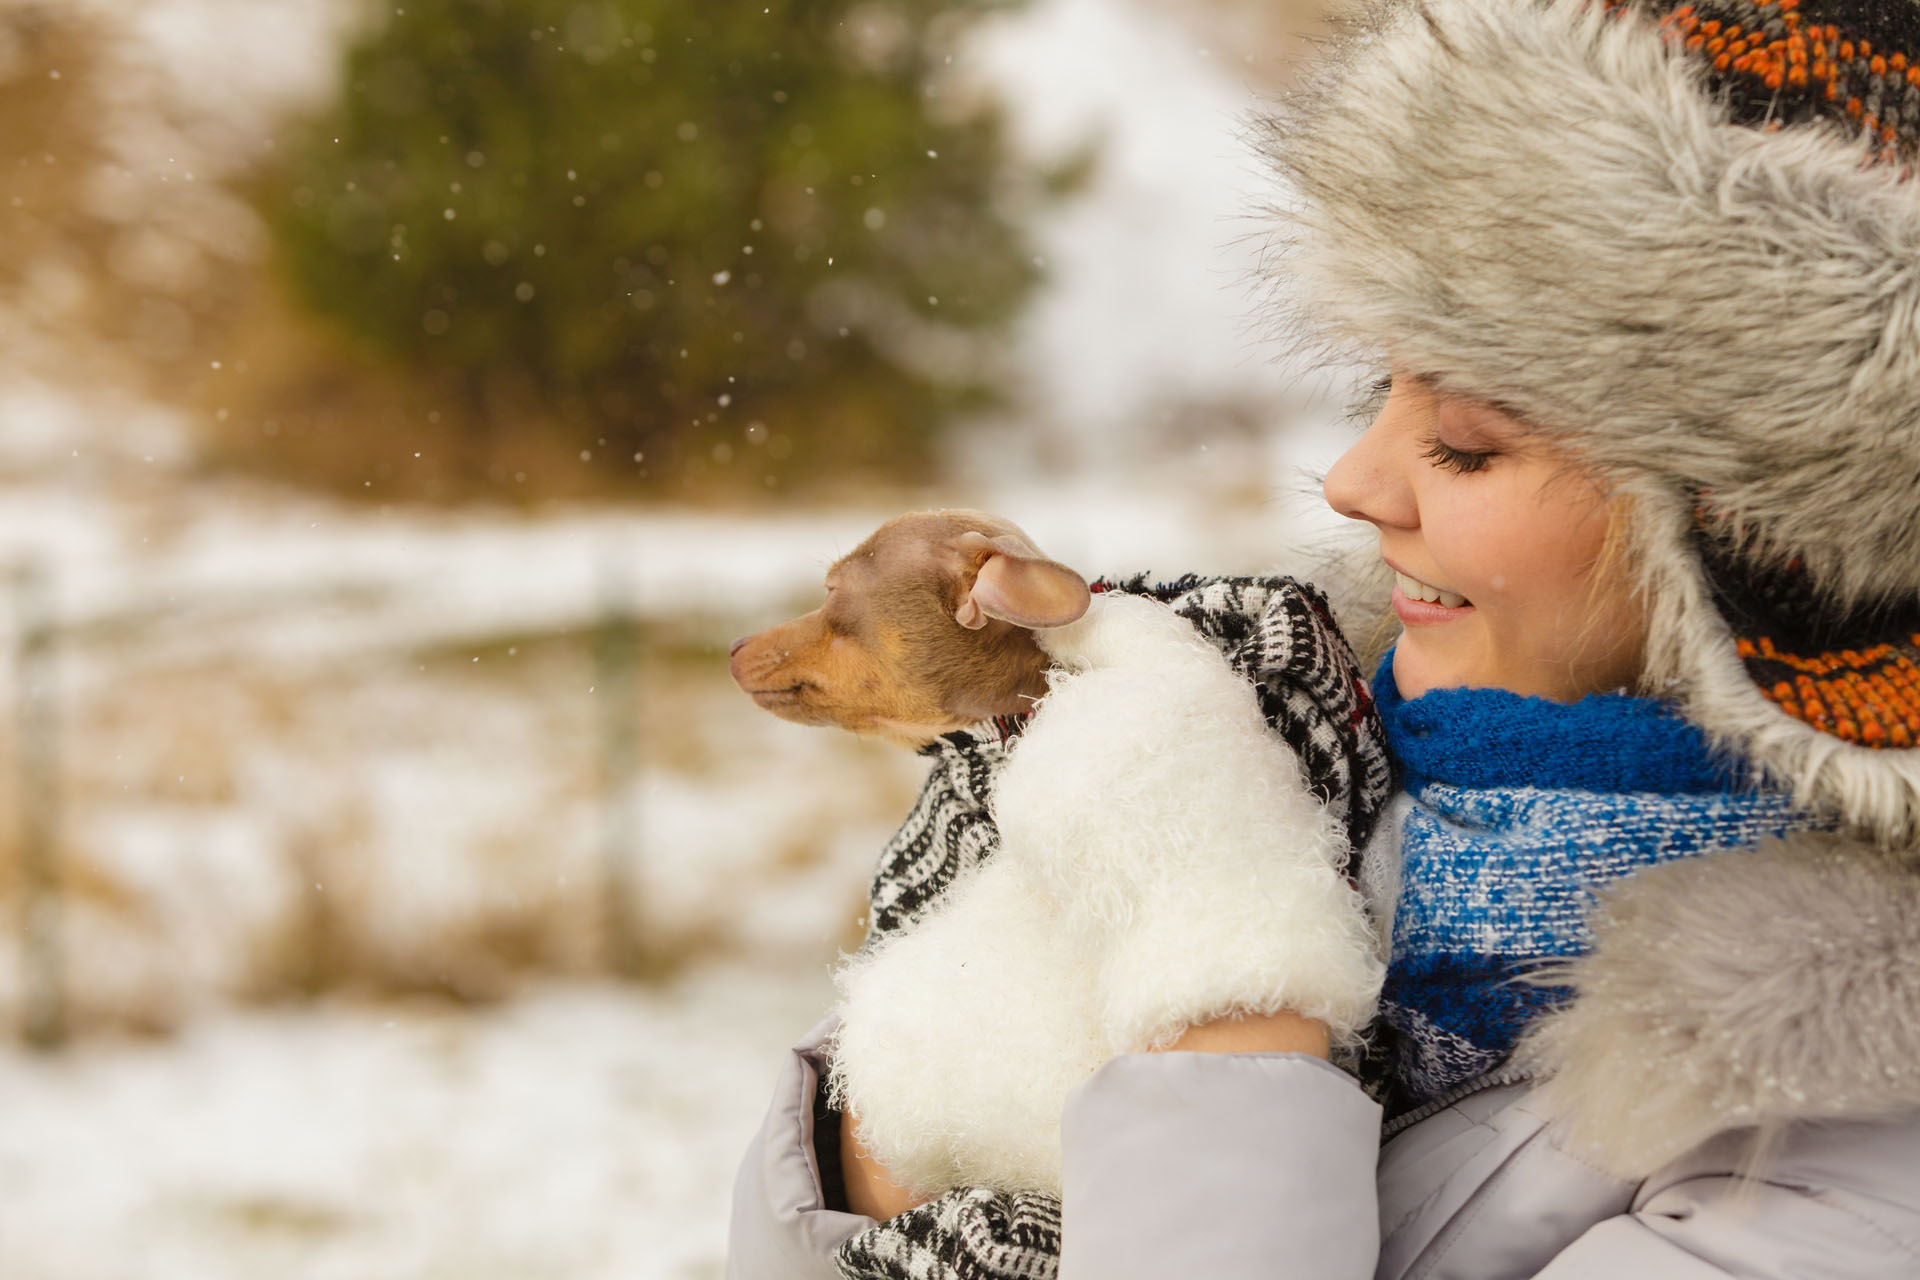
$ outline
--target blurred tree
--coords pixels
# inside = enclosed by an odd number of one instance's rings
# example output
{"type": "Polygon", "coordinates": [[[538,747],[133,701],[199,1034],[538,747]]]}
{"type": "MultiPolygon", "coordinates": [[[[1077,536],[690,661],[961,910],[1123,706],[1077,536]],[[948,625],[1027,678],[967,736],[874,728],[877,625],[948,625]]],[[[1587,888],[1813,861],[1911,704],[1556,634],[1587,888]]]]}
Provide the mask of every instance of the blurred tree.
{"type": "Polygon", "coordinates": [[[675,0],[406,0],[346,58],[347,93],[293,145],[268,201],[286,269],[303,297],[373,346],[458,387],[475,461],[484,467],[496,432],[534,428],[565,433],[600,463],[657,483],[725,465],[752,474],[884,467],[911,476],[954,411],[991,396],[986,339],[1013,314],[1036,274],[1013,212],[1059,177],[1020,169],[1004,153],[1000,118],[990,106],[945,103],[937,74],[958,32],[992,0],[762,0],[742,5],[675,0]]]}

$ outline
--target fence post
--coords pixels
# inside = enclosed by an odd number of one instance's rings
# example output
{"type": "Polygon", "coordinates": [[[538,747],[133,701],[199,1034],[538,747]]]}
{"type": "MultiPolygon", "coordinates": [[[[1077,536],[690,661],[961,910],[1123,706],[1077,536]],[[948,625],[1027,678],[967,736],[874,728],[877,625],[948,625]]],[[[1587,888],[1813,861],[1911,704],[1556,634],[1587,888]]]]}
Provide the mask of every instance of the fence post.
{"type": "Polygon", "coordinates": [[[631,567],[619,542],[610,541],[601,547],[599,566],[600,619],[595,631],[595,687],[600,709],[600,777],[602,926],[608,964],[614,973],[635,977],[643,968],[643,951],[636,926],[635,821],[630,798],[636,757],[637,631],[630,582],[631,567]]]}
{"type": "Polygon", "coordinates": [[[63,969],[59,930],[58,789],[54,655],[55,630],[45,577],[34,565],[22,564],[12,576],[17,634],[15,685],[18,712],[21,904],[23,963],[22,1035],[28,1044],[40,1048],[55,1048],[66,1038],[63,969]]]}

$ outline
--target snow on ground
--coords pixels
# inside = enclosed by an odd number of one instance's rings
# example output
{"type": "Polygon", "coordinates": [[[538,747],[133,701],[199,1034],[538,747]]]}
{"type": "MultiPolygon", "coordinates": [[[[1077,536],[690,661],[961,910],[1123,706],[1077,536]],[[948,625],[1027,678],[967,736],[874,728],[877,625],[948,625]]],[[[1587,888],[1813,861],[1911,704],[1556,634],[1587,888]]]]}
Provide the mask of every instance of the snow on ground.
{"type": "MultiPolygon", "coordinates": [[[[53,580],[62,619],[74,626],[162,625],[191,614],[202,620],[189,637],[170,625],[169,657],[197,645],[209,656],[222,647],[297,664],[397,645],[420,645],[590,624],[611,606],[644,618],[770,619],[817,587],[826,568],[905,504],[987,506],[1021,523],[1051,554],[1094,572],[1117,567],[1255,569],[1289,561],[1307,523],[1305,506],[1282,502],[1289,477],[1256,451],[1251,471],[1169,458],[1148,473],[1070,478],[1007,476],[929,494],[877,497],[864,507],[754,515],[671,508],[557,511],[531,517],[491,510],[373,512],[242,484],[199,485],[170,499],[130,505],[116,491],[0,485],[0,563],[35,563],[53,580]],[[312,608],[331,599],[352,607],[312,608]]],[[[0,386],[0,414],[17,401],[20,389],[0,386]]]]}
{"type": "Polygon", "coordinates": [[[334,1005],[207,1016],[164,1043],[89,1043],[56,1060],[0,1054],[0,1270],[22,1280],[598,1280],[716,1280],[722,1274],[725,1207],[739,1154],[759,1122],[781,1053],[826,1004],[824,972],[721,964],[656,991],[589,985],[544,987],[484,1016],[428,1005],[334,1005]]]}

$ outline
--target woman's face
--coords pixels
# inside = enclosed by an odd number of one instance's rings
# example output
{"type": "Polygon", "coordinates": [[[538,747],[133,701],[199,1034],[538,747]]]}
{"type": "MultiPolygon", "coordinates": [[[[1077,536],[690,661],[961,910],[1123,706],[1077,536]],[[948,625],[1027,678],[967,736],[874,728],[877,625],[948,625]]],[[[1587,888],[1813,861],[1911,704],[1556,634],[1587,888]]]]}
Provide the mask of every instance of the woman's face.
{"type": "Polygon", "coordinates": [[[1595,481],[1570,466],[1516,420],[1486,405],[1437,394],[1417,380],[1396,375],[1387,402],[1364,436],[1330,469],[1324,495],[1334,510],[1377,527],[1382,555],[1398,575],[1392,605],[1403,626],[1393,662],[1396,685],[1406,699],[1443,687],[1491,687],[1563,701],[1631,684],[1640,671],[1643,618],[1636,600],[1617,571],[1596,587],[1594,574],[1611,522],[1607,499],[1595,481]]]}

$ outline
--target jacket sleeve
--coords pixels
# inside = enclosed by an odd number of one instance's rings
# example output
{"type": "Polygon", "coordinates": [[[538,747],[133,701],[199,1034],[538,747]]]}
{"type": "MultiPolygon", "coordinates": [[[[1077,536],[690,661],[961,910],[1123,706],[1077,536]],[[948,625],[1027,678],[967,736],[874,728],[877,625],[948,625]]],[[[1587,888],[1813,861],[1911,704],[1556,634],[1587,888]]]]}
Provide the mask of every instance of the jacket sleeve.
{"type": "Polygon", "coordinates": [[[1298,1054],[1203,1054],[1172,1052],[1128,1055],[1111,1060],[1069,1096],[1063,1119],[1062,1280],[1159,1280],[1187,1274],[1225,1280],[1304,1276],[1320,1280],[1366,1280],[1374,1274],[1379,1248],[1376,1172],[1381,1110],[1345,1073],[1316,1057],[1298,1054]]]}
{"type": "Polygon", "coordinates": [[[1622,1275],[1651,1280],[1787,1280],[1810,1275],[1842,1280],[1906,1280],[1920,1274],[1920,1160],[1915,1155],[1920,1123],[1831,1122],[1793,1126],[1780,1150],[1752,1180],[1736,1176],[1738,1143],[1720,1140],[1657,1174],[1638,1194],[1629,1212],[1600,1221],[1557,1255],[1536,1280],[1611,1280],[1622,1275]]]}
{"type": "Polygon", "coordinates": [[[821,1048],[835,1024],[831,1017],[814,1028],[789,1054],[780,1074],[767,1116],[749,1146],[736,1177],[729,1225],[727,1275],[730,1280],[839,1280],[833,1253],[844,1240],[875,1224],[866,1216],[827,1209],[814,1144],[814,1098],[822,1068],[821,1048]]]}

